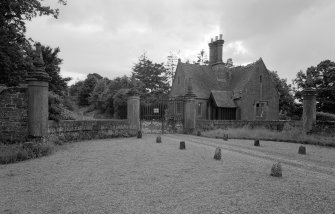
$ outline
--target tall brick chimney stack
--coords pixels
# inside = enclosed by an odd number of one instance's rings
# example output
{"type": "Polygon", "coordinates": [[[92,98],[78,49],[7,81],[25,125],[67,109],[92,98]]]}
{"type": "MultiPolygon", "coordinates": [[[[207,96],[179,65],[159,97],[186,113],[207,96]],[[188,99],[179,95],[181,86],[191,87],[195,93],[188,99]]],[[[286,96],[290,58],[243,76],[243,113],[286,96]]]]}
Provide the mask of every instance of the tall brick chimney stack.
{"type": "Polygon", "coordinates": [[[213,65],[218,63],[222,63],[222,50],[224,42],[222,33],[219,37],[217,36],[215,37],[215,41],[212,37],[210,44],[209,42],[209,47],[210,51],[209,56],[210,59],[209,60],[210,65],[213,65]]]}
{"type": "Polygon", "coordinates": [[[218,40],[216,41],[217,49],[217,58],[216,63],[222,63],[222,51],[224,42],[223,37],[223,36],[221,33],[220,36],[218,40]]]}
{"type": "Polygon", "coordinates": [[[211,42],[209,44],[209,64],[211,65],[215,63],[216,62],[215,53],[214,47],[216,46],[214,43],[213,37],[212,39],[211,37],[211,42]]]}

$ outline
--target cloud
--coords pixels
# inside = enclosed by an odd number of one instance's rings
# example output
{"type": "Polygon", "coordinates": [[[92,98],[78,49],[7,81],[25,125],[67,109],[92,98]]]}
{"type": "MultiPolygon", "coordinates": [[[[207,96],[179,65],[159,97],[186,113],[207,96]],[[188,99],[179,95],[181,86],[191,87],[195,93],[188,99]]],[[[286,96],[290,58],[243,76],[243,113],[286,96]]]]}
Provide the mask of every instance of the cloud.
{"type": "Polygon", "coordinates": [[[60,75],[65,78],[66,77],[70,77],[71,79],[68,83],[68,85],[71,85],[79,81],[85,80],[86,76],[86,75],[75,72],[68,71],[64,70],[61,70],[60,75]]]}
{"type": "Polygon", "coordinates": [[[148,0],[137,1],[133,0],[69,0],[67,6],[59,6],[55,0],[46,0],[43,4],[60,7],[60,16],[58,20],[48,17],[36,18],[26,26],[29,37],[53,47],[59,46],[61,50],[60,56],[65,60],[62,69],[86,75],[95,72],[107,77],[112,78],[126,74],[130,74],[132,67],[144,50],[154,62],[165,62],[170,51],[176,52],[180,50],[180,56],[184,59],[195,60],[198,53],[203,49],[208,53],[208,43],[211,38],[223,32],[225,42],[223,54],[224,61],[231,57],[236,65],[252,62],[262,57],[270,70],[277,70],[281,77],[292,79],[299,70],[318,63],[323,59],[334,58],[335,48],[335,29],[331,26],[335,26],[335,2],[331,0],[284,0],[280,1],[258,0],[236,0],[232,1],[224,0],[213,0],[209,1],[195,0],[172,0],[168,1],[148,0]]]}

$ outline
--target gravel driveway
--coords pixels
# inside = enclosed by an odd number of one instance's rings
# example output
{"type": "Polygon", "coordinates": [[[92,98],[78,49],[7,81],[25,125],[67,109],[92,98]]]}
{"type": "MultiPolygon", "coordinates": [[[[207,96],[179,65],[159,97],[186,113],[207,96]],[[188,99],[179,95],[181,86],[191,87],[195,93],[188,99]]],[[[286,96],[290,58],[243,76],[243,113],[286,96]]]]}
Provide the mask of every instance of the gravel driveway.
{"type": "Polygon", "coordinates": [[[0,165],[0,213],[169,213],[212,213],[216,214],[235,213],[335,213],[335,149],[307,146],[307,156],[295,155],[299,145],[275,142],[261,142],[262,148],[254,148],[251,141],[232,141],[224,142],[219,139],[208,139],[199,137],[182,135],[163,135],[161,144],[155,143],[155,135],[144,135],[142,140],[134,138],[85,141],[62,146],[59,151],[50,156],[24,162],[7,165],[0,165]],[[276,178],[269,175],[272,164],[278,160],[283,162],[283,178],[276,178]],[[212,160],[216,146],[222,147],[223,157],[221,161],[212,160]],[[179,150],[179,140],[186,140],[186,150],[179,150]]]}

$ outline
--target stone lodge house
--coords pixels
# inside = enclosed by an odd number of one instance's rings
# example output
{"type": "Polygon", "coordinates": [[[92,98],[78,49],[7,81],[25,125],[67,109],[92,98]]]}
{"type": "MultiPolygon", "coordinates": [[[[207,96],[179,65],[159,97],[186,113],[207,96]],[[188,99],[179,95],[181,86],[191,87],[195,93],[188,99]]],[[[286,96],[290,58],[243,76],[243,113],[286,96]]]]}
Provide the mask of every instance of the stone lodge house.
{"type": "Polygon", "coordinates": [[[209,65],[205,65],[182,63],[179,59],[170,94],[171,99],[183,96],[187,93],[188,87],[192,87],[192,90],[195,95],[197,119],[220,120],[278,120],[279,114],[279,94],[263,61],[261,58],[255,62],[245,66],[227,67],[222,61],[222,49],[224,42],[221,35],[209,43],[210,54],[209,55],[209,65]]]}

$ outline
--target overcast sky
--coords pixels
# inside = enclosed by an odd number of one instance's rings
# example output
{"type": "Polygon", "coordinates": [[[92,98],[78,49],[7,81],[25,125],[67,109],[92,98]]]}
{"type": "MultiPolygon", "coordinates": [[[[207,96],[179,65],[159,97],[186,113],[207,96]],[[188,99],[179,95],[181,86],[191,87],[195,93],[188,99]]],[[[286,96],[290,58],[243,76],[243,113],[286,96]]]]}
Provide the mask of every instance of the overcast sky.
{"type": "Polygon", "coordinates": [[[35,40],[52,47],[59,47],[61,51],[60,56],[64,61],[61,67],[63,76],[72,76],[74,80],[83,79],[89,73],[94,72],[111,79],[123,75],[130,75],[132,67],[137,61],[139,56],[145,51],[148,57],[155,62],[164,62],[171,51],[176,53],[180,51],[179,57],[184,61],[188,59],[192,62],[203,48],[208,54],[208,43],[210,39],[222,33],[225,41],[223,48],[223,59],[232,58],[235,65],[242,65],[253,62],[262,57],[268,69],[278,71],[280,77],[291,81],[299,70],[303,70],[326,59],[335,60],[335,0],[329,0],[161,0],[67,0],[68,4],[64,6],[57,4],[57,0],[45,0],[43,4],[60,8],[59,20],[48,17],[35,18],[27,24],[27,35],[35,40]]]}

